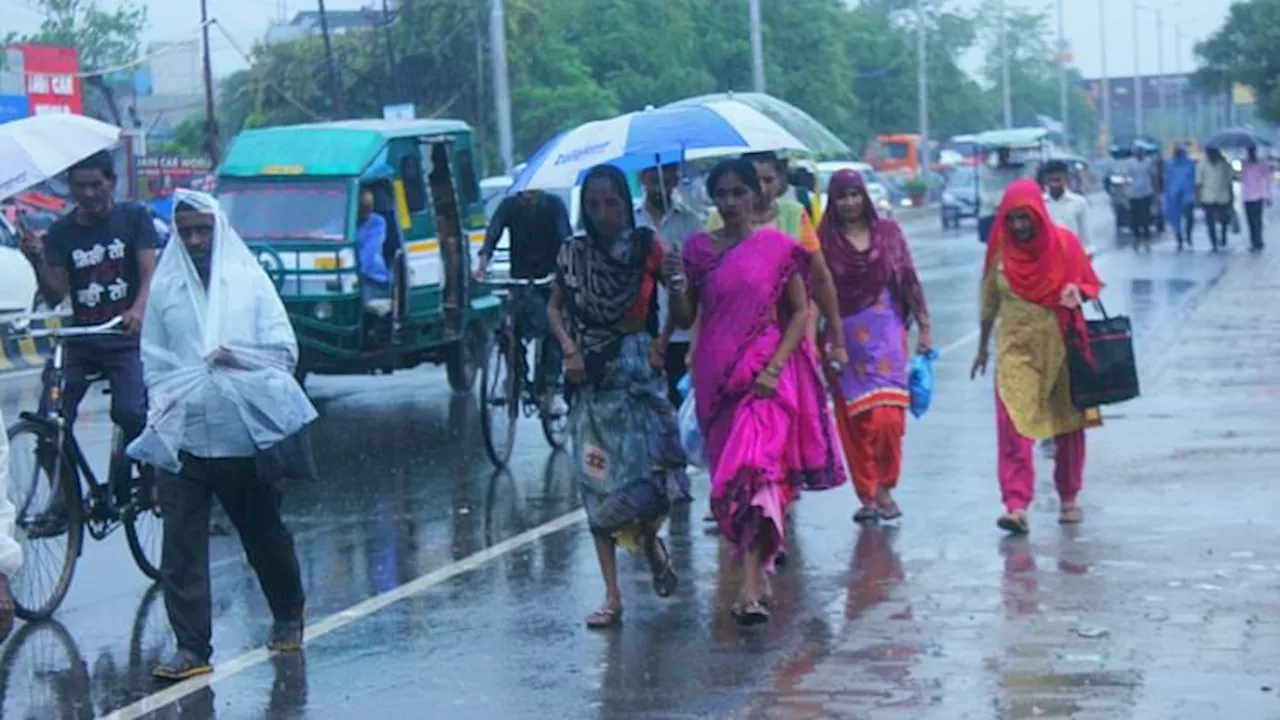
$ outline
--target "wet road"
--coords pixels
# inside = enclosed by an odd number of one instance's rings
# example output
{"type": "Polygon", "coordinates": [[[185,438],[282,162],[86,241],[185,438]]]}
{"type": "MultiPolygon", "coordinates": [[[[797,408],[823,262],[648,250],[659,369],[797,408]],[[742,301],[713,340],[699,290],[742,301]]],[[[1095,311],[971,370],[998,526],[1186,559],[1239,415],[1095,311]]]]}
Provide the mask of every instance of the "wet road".
{"type": "MultiPolygon", "coordinates": [[[[1056,501],[1043,471],[1029,539],[1007,540],[993,526],[999,508],[990,381],[968,382],[982,250],[971,227],[943,234],[932,216],[909,223],[907,230],[928,291],[937,342],[943,349],[934,409],[908,430],[900,526],[860,530],[849,521],[855,502],[848,487],[804,498],[797,511],[789,566],[775,582],[777,609],[768,629],[742,634],[726,614],[738,581],[719,542],[700,527],[706,480],[694,487],[700,502],[673,517],[669,541],[683,585],[670,601],[654,598],[643,563],[623,557],[626,626],[614,633],[589,634],[580,621],[603,597],[593,551],[581,521],[565,455],[550,455],[535,424],[523,425],[511,473],[492,474],[480,443],[474,400],[449,396],[441,371],[425,368],[388,377],[312,379],[308,386],[321,413],[316,444],[323,482],[286,488],[286,520],[295,531],[308,598],[309,640],[304,655],[270,658],[260,651],[270,616],[234,537],[213,537],[217,676],[166,690],[151,683],[149,671],[171,648],[161,600],[132,565],[121,533],[87,547],[56,623],[22,627],[0,650],[0,718],[174,717],[273,718],[455,717],[459,718],[1182,717],[1280,718],[1279,679],[1280,629],[1276,622],[1280,551],[1269,508],[1276,508],[1274,426],[1260,409],[1280,395],[1275,354],[1280,327],[1265,311],[1265,286],[1280,303],[1280,262],[1244,257],[1238,236],[1232,256],[1175,255],[1165,242],[1149,256],[1114,250],[1097,258],[1109,311],[1133,316],[1147,397],[1107,412],[1107,427],[1091,433],[1082,528],[1061,531],[1053,521],[1056,501]]],[[[91,396],[77,428],[89,456],[105,458],[109,437],[104,397],[91,396]]],[[[0,405],[9,419],[35,402],[36,378],[0,378],[0,405]]],[[[1110,213],[1101,204],[1093,212],[1097,238],[1109,238],[1110,213]]]]}

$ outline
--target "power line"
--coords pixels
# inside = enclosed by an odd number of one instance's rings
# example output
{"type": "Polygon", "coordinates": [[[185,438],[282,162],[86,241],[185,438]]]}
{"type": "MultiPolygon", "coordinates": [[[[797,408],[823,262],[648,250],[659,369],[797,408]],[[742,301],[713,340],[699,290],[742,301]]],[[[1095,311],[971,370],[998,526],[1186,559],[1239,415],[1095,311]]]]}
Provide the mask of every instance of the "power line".
{"type": "MultiPolygon", "coordinates": [[[[260,78],[261,82],[278,93],[283,99],[313,120],[322,121],[327,119],[313,111],[300,102],[269,78],[260,78]]],[[[216,19],[212,20],[213,25],[228,41],[244,60],[252,66],[252,58],[230,35],[224,27],[216,19]]]]}

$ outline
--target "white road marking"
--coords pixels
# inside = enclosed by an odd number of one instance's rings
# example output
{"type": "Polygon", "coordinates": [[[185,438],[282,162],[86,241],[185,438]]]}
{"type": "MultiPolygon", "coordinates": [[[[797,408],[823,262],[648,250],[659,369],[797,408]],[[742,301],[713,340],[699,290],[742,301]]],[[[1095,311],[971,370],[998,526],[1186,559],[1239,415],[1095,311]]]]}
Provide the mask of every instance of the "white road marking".
{"type": "MultiPolygon", "coordinates": [[[[554,519],[378,595],[369,598],[306,627],[305,643],[311,643],[319,638],[409,597],[420,594],[431,588],[579,522],[585,519],[585,513],[580,509],[554,519]]],[[[189,679],[147,696],[106,716],[102,720],[134,720],[161,709],[217,682],[231,677],[268,660],[271,654],[264,647],[246,653],[218,665],[214,673],[189,679]]]]}

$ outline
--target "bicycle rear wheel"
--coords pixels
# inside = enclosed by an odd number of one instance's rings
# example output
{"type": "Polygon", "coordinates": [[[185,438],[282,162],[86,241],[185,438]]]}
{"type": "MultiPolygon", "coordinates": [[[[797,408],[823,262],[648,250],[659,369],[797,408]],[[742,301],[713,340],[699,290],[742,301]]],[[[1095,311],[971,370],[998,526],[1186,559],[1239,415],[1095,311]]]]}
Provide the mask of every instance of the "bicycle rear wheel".
{"type": "Polygon", "coordinates": [[[496,331],[487,346],[482,363],[480,397],[482,434],[489,457],[497,469],[505,467],[512,453],[520,407],[521,376],[519,363],[511,363],[514,348],[523,348],[515,340],[508,327],[496,331]]]}
{"type": "Polygon", "coordinates": [[[131,481],[130,488],[131,502],[124,512],[124,528],[129,549],[140,571],[149,579],[155,581],[160,580],[160,565],[163,536],[163,522],[161,518],[154,469],[130,462],[131,481]]]}
{"type": "Polygon", "coordinates": [[[23,420],[6,430],[10,446],[8,496],[15,509],[15,538],[23,552],[23,565],[10,579],[17,615],[27,621],[45,620],[52,616],[68,591],[83,541],[82,498],[78,470],[65,451],[55,450],[55,433],[45,425],[23,420]],[[65,526],[49,519],[60,516],[65,519],[65,526]],[[55,472],[61,479],[57,482],[51,480],[55,472]],[[61,504],[60,512],[50,512],[61,504]]]}

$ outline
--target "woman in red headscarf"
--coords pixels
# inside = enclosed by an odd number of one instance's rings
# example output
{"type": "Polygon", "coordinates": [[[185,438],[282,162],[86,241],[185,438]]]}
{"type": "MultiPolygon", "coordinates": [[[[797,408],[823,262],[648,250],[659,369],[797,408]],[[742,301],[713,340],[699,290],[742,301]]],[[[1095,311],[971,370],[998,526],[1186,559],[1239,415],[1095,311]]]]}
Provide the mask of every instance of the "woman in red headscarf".
{"type": "Polygon", "coordinates": [[[1097,297],[1102,285],[1079,241],[1069,231],[1052,223],[1037,183],[1023,179],[1010,184],[1000,205],[987,250],[983,282],[979,349],[970,375],[984,374],[988,366],[990,340],[997,321],[996,395],[999,477],[1006,512],[998,521],[999,527],[1013,533],[1026,533],[1029,528],[1026,511],[1034,495],[1034,439],[1055,438],[1055,483],[1061,502],[1060,523],[1079,523],[1084,518],[1076,499],[1082,486],[1085,451],[1084,429],[1097,413],[1081,412],[1071,402],[1067,356],[1068,342],[1088,353],[1081,305],[1084,300],[1097,297]]]}
{"type": "Polygon", "coordinates": [[[818,228],[819,242],[834,281],[849,362],[837,372],[829,370],[841,440],[861,506],[853,518],[860,523],[897,519],[902,514],[891,493],[899,479],[903,441],[910,398],[908,387],[908,329],[913,322],[919,327],[918,352],[925,353],[931,349],[929,318],[924,293],[900,227],[893,219],[879,219],[862,176],[854,170],[842,170],[833,176],[828,187],[828,208],[818,228]]]}

